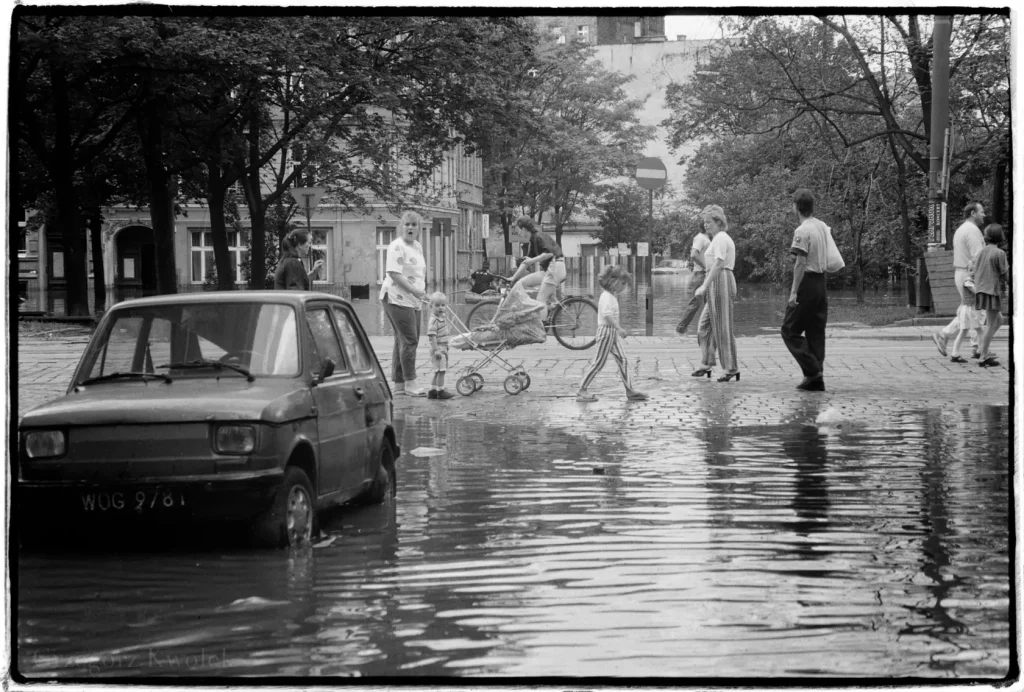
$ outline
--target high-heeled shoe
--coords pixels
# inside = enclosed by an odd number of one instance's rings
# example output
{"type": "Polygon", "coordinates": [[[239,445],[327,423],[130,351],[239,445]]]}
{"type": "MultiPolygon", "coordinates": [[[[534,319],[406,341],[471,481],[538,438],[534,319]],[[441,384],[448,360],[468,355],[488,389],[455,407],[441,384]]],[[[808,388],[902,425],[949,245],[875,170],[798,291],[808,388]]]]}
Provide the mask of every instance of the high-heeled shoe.
{"type": "Polygon", "coordinates": [[[691,376],[696,377],[701,377],[705,376],[709,378],[711,377],[711,369],[709,368],[707,369],[701,368],[691,373],[691,376]]]}
{"type": "Polygon", "coordinates": [[[733,373],[726,373],[721,377],[719,377],[717,381],[722,382],[729,382],[733,378],[740,382],[740,372],[738,371],[733,373]]]}

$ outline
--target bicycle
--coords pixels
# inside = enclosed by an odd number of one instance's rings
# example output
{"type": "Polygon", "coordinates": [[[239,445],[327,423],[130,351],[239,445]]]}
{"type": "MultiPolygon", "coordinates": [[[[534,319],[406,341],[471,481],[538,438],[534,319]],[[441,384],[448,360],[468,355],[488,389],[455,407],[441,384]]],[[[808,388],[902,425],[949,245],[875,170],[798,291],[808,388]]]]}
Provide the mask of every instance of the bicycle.
{"type": "MultiPolygon", "coordinates": [[[[571,296],[559,297],[557,290],[548,304],[548,318],[544,321],[545,331],[553,334],[557,341],[565,347],[574,350],[584,350],[593,346],[596,341],[597,323],[597,304],[589,298],[582,296],[571,296]]],[[[494,316],[512,282],[505,277],[491,274],[492,279],[501,285],[501,296],[479,302],[468,313],[466,323],[470,331],[492,323],[494,316]]]]}

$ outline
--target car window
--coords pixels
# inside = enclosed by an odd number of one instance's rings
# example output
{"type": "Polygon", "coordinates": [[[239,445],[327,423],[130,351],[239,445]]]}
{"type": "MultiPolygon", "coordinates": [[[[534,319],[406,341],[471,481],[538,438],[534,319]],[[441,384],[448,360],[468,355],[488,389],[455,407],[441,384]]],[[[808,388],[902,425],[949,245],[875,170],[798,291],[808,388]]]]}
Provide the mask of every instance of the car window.
{"type": "Polygon", "coordinates": [[[341,335],[342,342],[352,364],[352,369],[357,372],[364,372],[373,369],[372,361],[364,346],[364,345],[351,321],[351,317],[339,306],[332,306],[332,310],[341,335]]]}
{"type": "Polygon", "coordinates": [[[326,308],[312,308],[307,310],[307,318],[319,356],[323,360],[330,358],[334,360],[336,374],[347,369],[345,359],[337,336],[326,308]]]}
{"type": "Polygon", "coordinates": [[[223,371],[213,368],[179,367],[184,363],[210,361],[237,364],[255,375],[296,376],[299,372],[299,344],[295,308],[281,304],[250,302],[204,303],[172,304],[115,310],[110,327],[104,334],[97,334],[96,348],[90,351],[83,372],[89,377],[137,369],[149,372],[166,372],[183,378],[205,378],[222,376],[223,371]]]}

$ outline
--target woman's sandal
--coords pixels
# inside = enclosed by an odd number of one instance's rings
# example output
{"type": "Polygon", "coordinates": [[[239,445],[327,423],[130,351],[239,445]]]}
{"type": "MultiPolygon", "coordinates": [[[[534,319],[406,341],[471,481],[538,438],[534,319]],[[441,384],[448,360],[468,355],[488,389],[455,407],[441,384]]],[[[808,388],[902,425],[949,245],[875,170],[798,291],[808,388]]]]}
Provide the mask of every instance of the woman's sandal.
{"type": "Polygon", "coordinates": [[[716,381],[723,382],[729,382],[734,377],[738,382],[740,379],[740,372],[738,371],[733,373],[726,373],[716,381]]]}
{"type": "Polygon", "coordinates": [[[578,394],[576,397],[576,401],[582,403],[598,401],[598,398],[595,394],[589,393],[585,394],[578,394]]]}
{"type": "Polygon", "coordinates": [[[709,378],[711,377],[711,369],[709,368],[707,369],[701,368],[691,373],[691,377],[701,377],[705,376],[709,378]]]}

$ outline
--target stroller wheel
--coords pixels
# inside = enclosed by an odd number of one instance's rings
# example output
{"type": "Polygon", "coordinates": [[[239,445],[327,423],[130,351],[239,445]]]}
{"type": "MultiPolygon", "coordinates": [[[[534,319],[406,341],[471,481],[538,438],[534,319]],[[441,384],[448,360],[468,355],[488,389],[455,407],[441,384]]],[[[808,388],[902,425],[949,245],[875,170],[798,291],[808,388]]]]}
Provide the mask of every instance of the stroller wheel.
{"type": "Polygon", "coordinates": [[[522,371],[519,375],[522,383],[522,390],[524,391],[528,389],[531,383],[531,379],[529,375],[522,371]]]}
{"type": "Polygon", "coordinates": [[[484,382],[483,376],[478,373],[473,373],[468,376],[474,381],[475,392],[483,388],[484,382]]]}
{"type": "Polygon", "coordinates": [[[476,391],[475,380],[470,376],[465,376],[458,379],[456,383],[456,389],[458,393],[464,396],[469,396],[476,391]]]}
{"type": "Polygon", "coordinates": [[[512,374],[507,377],[504,382],[504,388],[507,393],[511,395],[516,395],[520,393],[523,388],[522,386],[523,382],[518,374],[512,374]]]}

